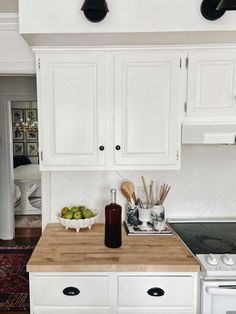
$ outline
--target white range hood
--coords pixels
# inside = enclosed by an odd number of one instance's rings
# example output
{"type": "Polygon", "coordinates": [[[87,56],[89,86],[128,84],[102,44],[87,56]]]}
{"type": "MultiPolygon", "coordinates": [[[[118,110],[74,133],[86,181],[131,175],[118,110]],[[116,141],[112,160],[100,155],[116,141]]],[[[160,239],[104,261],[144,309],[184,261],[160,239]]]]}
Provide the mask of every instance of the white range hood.
{"type": "Polygon", "coordinates": [[[220,122],[216,123],[212,122],[195,123],[192,122],[188,123],[184,123],[182,126],[182,144],[235,144],[236,134],[236,122],[220,122]]]}
{"type": "Polygon", "coordinates": [[[32,1],[26,0],[21,0],[19,3],[19,20],[20,34],[23,36],[30,46],[68,46],[97,45],[131,45],[136,44],[140,45],[157,44],[170,44],[227,43],[232,43],[236,42],[236,20],[234,11],[229,11],[221,18],[213,22],[207,20],[201,15],[200,10],[201,1],[197,0],[150,0],[146,1],[136,0],[123,0],[115,1],[107,0],[109,11],[107,15],[103,21],[99,23],[92,23],[87,20],[81,10],[84,0],[36,0],[32,1]]]}

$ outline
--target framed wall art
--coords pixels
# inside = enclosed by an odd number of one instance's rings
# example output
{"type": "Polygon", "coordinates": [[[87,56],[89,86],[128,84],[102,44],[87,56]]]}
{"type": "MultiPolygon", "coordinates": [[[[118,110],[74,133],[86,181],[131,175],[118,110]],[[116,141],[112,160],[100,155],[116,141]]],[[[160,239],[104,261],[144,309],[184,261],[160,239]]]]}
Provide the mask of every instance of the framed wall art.
{"type": "Polygon", "coordinates": [[[33,141],[38,140],[38,132],[32,132],[28,131],[27,133],[26,131],[26,140],[35,140],[33,141]]]}
{"type": "Polygon", "coordinates": [[[29,156],[33,157],[34,156],[38,156],[38,143],[36,142],[27,142],[26,145],[26,155],[29,156]]]}
{"type": "Polygon", "coordinates": [[[24,140],[24,132],[17,131],[17,127],[15,126],[14,125],[12,131],[13,141],[18,140],[24,140]]]}
{"type": "Polygon", "coordinates": [[[20,119],[23,119],[23,110],[21,109],[12,109],[12,123],[13,123],[15,124],[20,122],[20,119]]]}
{"type": "Polygon", "coordinates": [[[20,156],[24,155],[25,151],[24,153],[24,142],[14,142],[13,145],[13,152],[14,156],[20,156]]]}
{"type": "Polygon", "coordinates": [[[26,122],[28,118],[29,119],[33,121],[37,121],[37,109],[26,109],[24,110],[25,112],[25,118],[26,122]]]}

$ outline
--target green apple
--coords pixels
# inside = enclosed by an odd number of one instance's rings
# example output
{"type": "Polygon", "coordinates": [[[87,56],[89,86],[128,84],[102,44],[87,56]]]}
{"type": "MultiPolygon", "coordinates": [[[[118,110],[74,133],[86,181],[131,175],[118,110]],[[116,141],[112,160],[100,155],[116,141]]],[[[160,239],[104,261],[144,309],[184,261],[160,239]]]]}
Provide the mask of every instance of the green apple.
{"type": "Polygon", "coordinates": [[[95,216],[93,212],[89,209],[85,208],[86,209],[82,209],[82,214],[84,219],[85,218],[86,219],[87,218],[91,218],[95,216]]]}
{"type": "Polygon", "coordinates": [[[75,213],[75,212],[79,210],[79,207],[78,206],[74,206],[69,210],[71,211],[75,213]]]}
{"type": "Polygon", "coordinates": [[[78,210],[78,211],[75,212],[73,216],[74,219],[78,220],[84,218],[82,216],[82,212],[78,210]]]}
{"type": "Polygon", "coordinates": [[[79,205],[78,208],[80,210],[85,208],[87,207],[83,205],[79,205]]]}
{"type": "Polygon", "coordinates": [[[67,211],[63,216],[63,218],[68,219],[73,219],[73,217],[74,213],[71,211],[67,211]]]}
{"type": "Polygon", "coordinates": [[[67,207],[65,207],[61,209],[61,216],[62,216],[67,212],[69,211],[69,208],[67,207]]]}

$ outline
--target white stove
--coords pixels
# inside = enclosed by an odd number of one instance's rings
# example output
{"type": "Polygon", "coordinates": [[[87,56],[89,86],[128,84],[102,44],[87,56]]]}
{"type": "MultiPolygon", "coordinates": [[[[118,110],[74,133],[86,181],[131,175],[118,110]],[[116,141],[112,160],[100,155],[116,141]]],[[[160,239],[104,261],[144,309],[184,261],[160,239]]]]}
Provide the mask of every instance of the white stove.
{"type": "Polygon", "coordinates": [[[228,220],[209,220],[207,221],[199,220],[193,221],[171,221],[169,222],[171,226],[190,250],[195,255],[201,266],[201,314],[236,314],[236,221],[228,220]]]}
{"type": "Polygon", "coordinates": [[[202,270],[205,274],[205,276],[235,276],[236,278],[236,254],[213,254],[209,253],[211,254],[197,254],[196,257],[202,267],[202,270]]]}

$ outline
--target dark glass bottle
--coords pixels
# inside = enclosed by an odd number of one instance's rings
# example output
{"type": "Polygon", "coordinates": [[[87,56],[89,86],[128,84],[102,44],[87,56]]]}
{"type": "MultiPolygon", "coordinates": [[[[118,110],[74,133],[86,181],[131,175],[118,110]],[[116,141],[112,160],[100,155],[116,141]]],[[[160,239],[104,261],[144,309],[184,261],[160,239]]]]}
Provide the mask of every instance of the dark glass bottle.
{"type": "Polygon", "coordinates": [[[121,226],[122,207],[120,205],[116,204],[116,189],[111,189],[111,203],[105,207],[105,245],[108,247],[112,248],[116,248],[120,247],[122,243],[121,226]]]}

